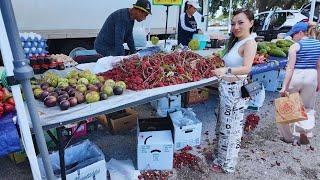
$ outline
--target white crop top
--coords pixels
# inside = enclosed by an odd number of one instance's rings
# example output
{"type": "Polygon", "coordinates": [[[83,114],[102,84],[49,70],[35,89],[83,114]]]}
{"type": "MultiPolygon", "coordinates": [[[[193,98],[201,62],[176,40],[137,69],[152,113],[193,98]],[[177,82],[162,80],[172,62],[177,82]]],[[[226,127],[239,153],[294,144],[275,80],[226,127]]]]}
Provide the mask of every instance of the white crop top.
{"type": "Polygon", "coordinates": [[[251,40],[254,38],[250,36],[246,38],[235,43],[234,45],[230,50],[223,58],[224,62],[226,67],[238,67],[243,66],[243,62],[244,58],[239,54],[239,47],[249,40],[251,40]]]}

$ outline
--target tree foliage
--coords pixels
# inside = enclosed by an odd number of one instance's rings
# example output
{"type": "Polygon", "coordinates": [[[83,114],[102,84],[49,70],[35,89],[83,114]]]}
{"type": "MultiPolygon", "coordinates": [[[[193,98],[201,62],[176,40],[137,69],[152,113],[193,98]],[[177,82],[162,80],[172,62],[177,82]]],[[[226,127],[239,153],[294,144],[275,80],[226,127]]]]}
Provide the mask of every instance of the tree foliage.
{"type": "MultiPolygon", "coordinates": [[[[289,9],[293,7],[296,9],[300,8],[302,5],[308,2],[308,0],[233,0],[232,3],[232,7],[233,9],[237,9],[237,7],[244,7],[252,9],[257,10],[261,12],[276,8],[289,9]]],[[[223,14],[227,15],[229,11],[229,0],[209,0],[209,13],[210,13],[212,17],[218,9],[219,11],[219,6],[221,6],[223,14]]]]}

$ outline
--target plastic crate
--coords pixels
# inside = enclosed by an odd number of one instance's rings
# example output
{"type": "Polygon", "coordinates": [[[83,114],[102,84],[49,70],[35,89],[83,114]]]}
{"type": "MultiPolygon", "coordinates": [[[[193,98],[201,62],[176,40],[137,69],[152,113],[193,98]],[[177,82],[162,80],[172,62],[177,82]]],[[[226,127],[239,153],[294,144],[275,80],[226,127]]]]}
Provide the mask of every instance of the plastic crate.
{"type": "Polygon", "coordinates": [[[271,91],[273,92],[277,91],[279,83],[278,77],[279,75],[279,71],[277,70],[271,70],[273,71],[269,71],[262,73],[252,75],[251,79],[253,80],[251,81],[258,81],[262,82],[264,86],[266,91],[271,91]]]}

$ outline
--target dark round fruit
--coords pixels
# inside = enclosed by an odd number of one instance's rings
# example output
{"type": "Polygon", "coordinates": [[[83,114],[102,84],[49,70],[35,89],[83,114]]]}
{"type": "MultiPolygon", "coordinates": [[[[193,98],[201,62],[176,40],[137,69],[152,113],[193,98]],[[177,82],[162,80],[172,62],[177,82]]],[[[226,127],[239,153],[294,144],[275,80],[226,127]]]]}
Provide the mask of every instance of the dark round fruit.
{"type": "Polygon", "coordinates": [[[54,91],[54,87],[48,87],[46,90],[49,92],[53,92],[54,91]]]}
{"type": "Polygon", "coordinates": [[[100,100],[106,100],[108,97],[109,96],[105,93],[101,92],[99,93],[100,97],[100,100]]]}
{"type": "Polygon", "coordinates": [[[77,103],[80,104],[85,102],[85,96],[82,94],[84,93],[78,92],[75,93],[75,98],[77,99],[77,103]]]}
{"type": "Polygon", "coordinates": [[[46,90],[49,86],[50,87],[49,83],[45,82],[40,85],[40,86],[42,90],[46,90]]]}
{"type": "Polygon", "coordinates": [[[119,86],[116,86],[113,90],[114,95],[121,95],[123,92],[123,88],[119,86]]]}
{"type": "Polygon", "coordinates": [[[73,89],[71,86],[67,86],[64,90],[67,92],[73,89]]]}
{"type": "Polygon", "coordinates": [[[49,96],[55,96],[57,99],[59,95],[57,94],[59,93],[54,92],[49,93],[49,96]]]}
{"type": "Polygon", "coordinates": [[[44,101],[44,100],[49,94],[49,92],[45,90],[41,93],[40,98],[40,100],[44,101]]]}
{"type": "Polygon", "coordinates": [[[66,100],[70,97],[69,96],[64,94],[65,95],[60,95],[57,99],[58,103],[59,103],[64,100],[66,100]]]}
{"type": "Polygon", "coordinates": [[[77,98],[73,97],[70,97],[68,100],[70,104],[70,107],[76,106],[78,103],[77,102],[77,98]]]}
{"type": "Polygon", "coordinates": [[[99,92],[101,89],[101,87],[104,85],[101,83],[96,83],[95,86],[97,86],[99,92]]]}
{"type": "Polygon", "coordinates": [[[68,95],[69,95],[68,92],[64,91],[62,91],[58,94],[61,95],[65,95],[63,94],[68,95]]]}
{"type": "Polygon", "coordinates": [[[62,90],[59,88],[57,88],[53,91],[56,92],[59,96],[62,90]]]}
{"type": "Polygon", "coordinates": [[[47,96],[44,100],[44,104],[48,107],[54,107],[57,103],[57,98],[54,96],[47,96]]]}
{"type": "Polygon", "coordinates": [[[70,97],[74,97],[76,92],[76,90],[74,89],[69,89],[68,93],[70,97]]]}
{"type": "Polygon", "coordinates": [[[90,91],[94,91],[98,92],[99,90],[99,88],[95,85],[90,84],[87,86],[87,90],[90,91]]]}
{"type": "Polygon", "coordinates": [[[63,110],[67,110],[70,106],[70,104],[68,100],[64,100],[60,102],[59,105],[60,109],[63,110]]]}

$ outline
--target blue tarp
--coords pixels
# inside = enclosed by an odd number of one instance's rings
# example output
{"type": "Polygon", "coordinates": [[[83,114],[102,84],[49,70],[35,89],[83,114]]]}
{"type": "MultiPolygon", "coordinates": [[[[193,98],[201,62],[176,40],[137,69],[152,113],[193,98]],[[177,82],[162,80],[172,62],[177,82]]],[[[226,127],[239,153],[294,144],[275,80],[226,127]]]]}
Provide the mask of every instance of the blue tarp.
{"type": "Polygon", "coordinates": [[[8,154],[14,152],[20,151],[21,149],[19,137],[16,127],[13,122],[13,119],[16,115],[16,113],[8,113],[0,118],[0,156],[3,156],[8,154]]]}
{"type": "Polygon", "coordinates": [[[287,58],[279,57],[275,57],[272,56],[268,57],[269,62],[265,64],[259,64],[252,67],[250,74],[251,75],[257,74],[273,70],[277,70],[285,67],[287,63],[287,58]]]}

